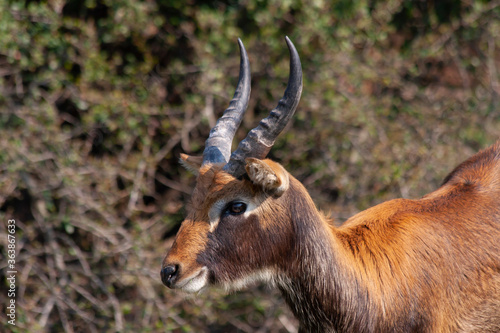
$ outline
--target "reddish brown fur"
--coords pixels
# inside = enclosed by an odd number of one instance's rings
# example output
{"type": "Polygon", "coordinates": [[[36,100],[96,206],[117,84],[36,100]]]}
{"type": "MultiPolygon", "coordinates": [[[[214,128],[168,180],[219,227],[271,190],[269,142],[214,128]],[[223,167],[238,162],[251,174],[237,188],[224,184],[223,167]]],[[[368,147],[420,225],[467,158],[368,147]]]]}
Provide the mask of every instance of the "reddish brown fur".
{"type": "Polygon", "coordinates": [[[304,187],[278,164],[268,160],[248,162],[247,171],[254,167],[243,179],[239,180],[221,171],[219,166],[206,166],[201,169],[187,219],[183,224],[172,249],[164,260],[164,265],[174,263],[182,265],[180,280],[196,267],[208,267],[210,283],[226,285],[263,270],[272,271],[272,282],[279,288],[301,324],[301,331],[308,332],[500,332],[500,141],[461,164],[447,177],[440,188],[418,200],[396,199],[376,206],[357,214],[337,229],[318,211],[304,187]],[[223,198],[248,200],[256,207],[247,215],[221,217],[217,225],[211,230],[208,214],[213,204],[223,198]],[[288,186],[280,193],[275,191],[275,178],[288,186]]]}

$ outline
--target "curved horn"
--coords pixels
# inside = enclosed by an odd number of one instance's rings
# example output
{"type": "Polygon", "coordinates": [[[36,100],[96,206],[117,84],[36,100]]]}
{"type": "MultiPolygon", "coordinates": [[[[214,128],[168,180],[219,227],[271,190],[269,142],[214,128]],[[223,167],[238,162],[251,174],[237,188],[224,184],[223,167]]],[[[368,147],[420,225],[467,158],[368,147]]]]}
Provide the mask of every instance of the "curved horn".
{"type": "Polygon", "coordinates": [[[238,42],[240,50],[240,68],[239,79],[234,96],[230,103],[228,108],[224,112],[221,118],[219,118],[215,126],[211,129],[210,134],[205,143],[205,148],[203,154],[203,160],[202,164],[211,163],[226,163],[230,158],[232,141],[236,131],[241,122],[249,101],[251,86],[251,77],[248,56],[242,42],[238,37],[238,42]]]}
{"type": "Polygon", "coordinates": [[[290,73],[287,87],[283,96],[278,103],[275,109],[271,111],[269,116],[261,121],[258,126],[250,131],[245,139],[241,141],[236,151],[231,156],[229,161],[222,169],[238,178],[245,173],[245,158],[252,157],[261,159],[266,156],[272,147],[277,137],[292,117],[296,109],[299,102],[302,90],[302,72],[300,59],[297,51],[290,39],[286,36],[286,40],[290,54],[290,73]]]}

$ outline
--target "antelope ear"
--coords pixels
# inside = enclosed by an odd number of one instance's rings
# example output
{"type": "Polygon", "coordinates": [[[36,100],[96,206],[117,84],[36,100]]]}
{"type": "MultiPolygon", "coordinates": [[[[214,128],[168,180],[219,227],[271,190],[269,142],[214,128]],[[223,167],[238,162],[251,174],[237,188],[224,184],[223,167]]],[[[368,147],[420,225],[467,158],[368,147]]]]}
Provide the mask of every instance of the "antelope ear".
{"type": "Polygon", "coordinates": [[[187,169],[189,171],[197,175],[202,164],[203,158],[202,156],[191,156],[181,153],[179,161],[180,161],[181,165],[187,169]]]}
{"type": "Polygon", "coordinates": [[[289,176],[287,172],[280,164],[270,160],[269,159],[261,160],[254,158],[246,158],[246,171],[251,181],[256,185],[261,187],[263,191],[278,197],[282,195],[289,187],[289,176]]]}

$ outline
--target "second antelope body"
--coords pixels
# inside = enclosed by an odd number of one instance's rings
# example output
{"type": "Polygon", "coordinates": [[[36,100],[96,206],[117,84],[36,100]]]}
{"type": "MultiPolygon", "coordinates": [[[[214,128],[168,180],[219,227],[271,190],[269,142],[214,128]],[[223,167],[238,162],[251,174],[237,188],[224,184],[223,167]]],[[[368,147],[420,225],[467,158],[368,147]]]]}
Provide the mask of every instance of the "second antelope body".
{"type": "Polygon", "coordinates": [[[300,332],[500,332],[500,141],[463,162],[448,175],[440,188],[418,200],[397,199],[386,202],[355,215],[336,229],[316,207],[303,185],[277,163],[265,158],[275,140],[295,111],[302,91],[302,73],[298,53],[287,37],[291,57],[289,84],[277,107],[241,143],[231,155],[231,142],[247,107],[250,94],[250,69],[244,45],[239,41],[241,58],[240,77],[234,98],[211,132],[202,157],[181,156],[182,164],[198,175],[187,216],[162,264],[161,277],[165,286],[195,293],[210,285],[220,286],[228,290],[242,288],[253,282],[264,281],[278,287],[300,323],[300,332]]]}

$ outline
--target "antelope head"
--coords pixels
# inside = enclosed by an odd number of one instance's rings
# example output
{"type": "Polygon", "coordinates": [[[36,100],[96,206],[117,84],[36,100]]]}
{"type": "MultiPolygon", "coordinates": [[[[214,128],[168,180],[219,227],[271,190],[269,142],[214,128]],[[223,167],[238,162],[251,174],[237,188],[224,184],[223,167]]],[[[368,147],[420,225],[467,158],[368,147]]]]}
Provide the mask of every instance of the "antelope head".
{"type": "Polygon", "coordinates": [[[290,72],[288,84],[283,97],[267,118],[263,119],[247,136],[231,155],[231,144],[236,131],[241,122],[250,97],[250,68],[247,54],[241,40],[238,39],[241,59],[239,79],[233,99],[210,133],[202,157],[181,155],[181,164],[197,174],[197,182],[184,220],[173,244],[162,263],[161,276],[163,283],[170,288],[177,288],[189,292],[196,292],[209,285],[216,285],[228,289],[238,289],[253,281],[272,281],[280,267],[281,259],[286,257],[293,240],[293,231],[286,205],[286,193],[289,187],[291,177],[281,165],[265,158],[280,133],[294,114],[302,91],[302,73],[299,55],[287,36],[286,40],[290,54],[290,72]]]}

